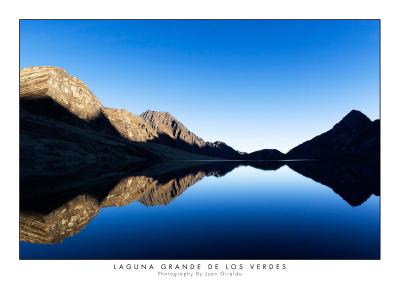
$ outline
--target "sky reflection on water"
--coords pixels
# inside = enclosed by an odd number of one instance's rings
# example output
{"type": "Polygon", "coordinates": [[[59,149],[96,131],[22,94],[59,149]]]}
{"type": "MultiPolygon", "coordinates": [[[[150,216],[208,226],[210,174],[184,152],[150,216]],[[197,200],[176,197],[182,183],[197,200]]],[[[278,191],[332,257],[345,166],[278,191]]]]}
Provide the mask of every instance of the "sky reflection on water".
{"type": "Polygon", "coordinates": [[[380,259],[380,249],[379,196],[372,195],[360,205],[352,206],[330,188],[300,174],[285,165],[276,170],[262,170],[249,166],[241,166],[221,177],[206,176],[165,205],[147,206],[137,200],[123,207],[103,207],[97,214],[81,231],[57,244],[36,244],[20,242],[20,259],[27,259],[380,259]]]}

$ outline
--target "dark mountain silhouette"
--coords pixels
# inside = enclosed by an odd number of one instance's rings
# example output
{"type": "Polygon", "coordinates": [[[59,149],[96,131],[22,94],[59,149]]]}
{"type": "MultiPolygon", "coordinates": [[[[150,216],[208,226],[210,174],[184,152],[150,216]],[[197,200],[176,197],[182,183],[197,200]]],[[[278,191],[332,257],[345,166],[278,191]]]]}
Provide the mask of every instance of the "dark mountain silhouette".
{"type": "Polygon", "coordinates": [[[264,149],[262,150],[256,151],[245,155],[245,159],[252,160],[281,160],[285,159],[285,154],[284,154],[278,150],[274,149],[264,149]]]}
{"type": "Polygon", "coordinates": [[[349,114],[348,114],[330,130],[294,148],[287,153],[286,157],[290,159],[318,159],[323,160],[330,159],[341,160],[351,159],[366,160],[378,162],[380,157],[380,120],[372,121],[362,113],[353,109],[349,114]]]}

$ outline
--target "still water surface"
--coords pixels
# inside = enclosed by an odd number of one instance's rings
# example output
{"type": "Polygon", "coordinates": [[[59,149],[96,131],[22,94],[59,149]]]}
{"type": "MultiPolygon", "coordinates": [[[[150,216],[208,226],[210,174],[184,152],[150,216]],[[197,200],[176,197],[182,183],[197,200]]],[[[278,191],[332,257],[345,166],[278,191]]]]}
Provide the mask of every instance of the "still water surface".
{"type": "Polygon", "coordinates": [[[357,187],[364,179],[349,180],[341,175],[321,179],[321,170],[315,170],[313,179],[313,170],[295,170],[283,163],[273,167],[256,167],[249,165],[233,165],[227,168],[193,168],[188,171],[148,176],[137,175],[123,178],[106,189],[107,193],[93,198],[84,187],[51,207],[36,209],[35,205],[21,205],[20,258],[25,259],[321,259],[380,259],[380,229],[379,192],[370,192],[364,187],[357,187]]]}

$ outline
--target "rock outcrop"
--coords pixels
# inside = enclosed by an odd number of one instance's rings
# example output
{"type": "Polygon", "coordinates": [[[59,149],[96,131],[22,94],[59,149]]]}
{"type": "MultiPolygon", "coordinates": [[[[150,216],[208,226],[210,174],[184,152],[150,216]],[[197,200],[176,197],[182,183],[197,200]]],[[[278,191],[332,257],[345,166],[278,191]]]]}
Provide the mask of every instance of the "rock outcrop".
{"type": "Polygon", "coordinates": [[[205,146],[206,142],[202,139],[190,131],[179,121],[168,112],[160,112],[148,110],[143,113],[140,116],[152,126],[160,135],[164,135],[169,137],[174,140],[178,140],[188,144],[196,146],[200,148],[205,146]]]}
{"type": "Polygon", "coordinates": [[[242,154],[226,144],[220,141],[215,142],[213,143],[205,141],[189,130],[184,125],[168,112],[160,112],[148,110],[140,115],[143,119],[151,125],[158,135],[157,142],[166,145],[181,149],[193,153],[214,157],[229,159],[242,159],[242,154]]]}
{"type": "Polygon", "coordinates": [[[102,110],[105,116],[110,122],[122,137],[132,141],[145,142],[156,139],[158,136],[157,131],[154,129],[145,121],[140,117],[133,114],[123,109],[119,109],[103,108],[102,110]]]}
{"type": "Polygon", "coordinates": [[[60,68],[48,66],[36,66],[22,69],[20,72],[20,99],[37,99],[50,98],[76,116],[85,120],[95,119],[101,112],[102,106],[100,102],[92,93],[81,80],[75,77],[71,76],[64,70],[60,68]]]}

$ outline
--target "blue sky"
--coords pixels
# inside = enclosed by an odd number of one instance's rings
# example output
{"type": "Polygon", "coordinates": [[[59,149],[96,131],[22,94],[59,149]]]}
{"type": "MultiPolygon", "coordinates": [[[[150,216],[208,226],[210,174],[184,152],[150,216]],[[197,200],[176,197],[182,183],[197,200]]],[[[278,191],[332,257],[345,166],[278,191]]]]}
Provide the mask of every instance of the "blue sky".
{"type": "Polygon", "coordinates": [[[365,21],[213,21],[43,21],[25,21],[20,21],[20,66],[48,65],[61,67],[84,81],[106,107],[124,108],[138,115],[148,109],[170,112],[196,134],[209,141],[221,140],[239,150],[248,152],[265,148],[277,148],[283,152],[329,129],[352,109],[358,109],[372,119],[379,118],[379,22],[375,20],[365,21]]]}

